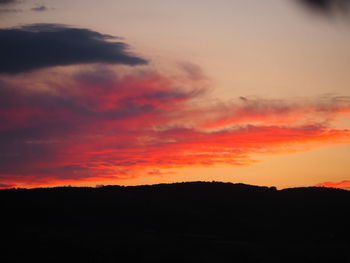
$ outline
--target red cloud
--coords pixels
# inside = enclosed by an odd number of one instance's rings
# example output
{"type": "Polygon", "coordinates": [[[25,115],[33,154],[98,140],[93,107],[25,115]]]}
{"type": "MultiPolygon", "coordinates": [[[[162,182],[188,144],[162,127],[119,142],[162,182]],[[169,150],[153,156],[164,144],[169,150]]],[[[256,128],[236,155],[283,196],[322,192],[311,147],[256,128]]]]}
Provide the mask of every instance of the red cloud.
{"type": "Polygon", "coordinates": [[[82,72],[69,77],[63,75],[58,79],[43,82],[44,88],[27,87],[22,83],[0,81],[0,181],[5,185],[31,186],[74,183],[86,181],[101,182],[105,180],[127,179],[144,174],[161,173],[161,169],[183,167],[191,165],[209,165],[221,163],[237,165],[246,165],[253,162],[251,155],[278,152],[289,152],[329,144],[350,142],[350,130],[331,128],[331,123],[338,117],[350,112],[350,98],[331,96],[310,100],[301,99],[292,101],[242,98],[234,102],[211,103],[202,85],[203,81],[197,73],[195,78],[189,73],[189,77],[170,77],[152,72],[140,72],[117,76],[111,71],[104,69],[82,72]]]}
{"type": "Polygon", "coordinates": [[[321,187],[338,188],[349,190],[350,190],[350,181],[343,181],[341,182],[327,182],[316,185],[316,186],[321,187]]]}

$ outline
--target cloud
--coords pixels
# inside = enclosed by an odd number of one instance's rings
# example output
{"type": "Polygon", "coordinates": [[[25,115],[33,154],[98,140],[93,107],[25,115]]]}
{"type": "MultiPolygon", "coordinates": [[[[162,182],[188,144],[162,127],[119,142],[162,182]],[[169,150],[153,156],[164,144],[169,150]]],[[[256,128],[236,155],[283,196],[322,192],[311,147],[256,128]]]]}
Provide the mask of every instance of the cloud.
{"type": "Polygon", "coordinates": [[[349,13],[350,7],[350,1],[348,0],[297,0],[298,2],[302,4],[310,10],[320,13],[327,14],[339,13],[343,13],[344,14],[349,13]]]}
{"type": "Polygon", "coordinates": [[[15,28],[0,29],[0,55],[1,59],[0,66],[0,73],[17,73],[30,71],[55,66],[60,66],[80,64],[97,63],[135,65],[147,64],[147,61],[128,52],[128,45],[122,42],[114,41],[118,38],[109,35],[105,35],[88,29],[73,28],[57,24],[35,24],[33,25],[15,28]]]}
{"type": "Polygon", "coordinates": [[[350,190],[350,181],[348,181],[344,180],[346,181],[336,182],[327,182],[316,185],[316,186],[321,187],[338,188],[349,190],[350,190]]]}
{"type": "Polygon", "coordinates": [[[270,99],[241,97],[237,100],[232,102],[222,102],[216,105],[211,106],[210,113],[203,122],[203,126],[210,129],[220,129],[224,127],[228,127],[234,125],[250,124],[259,125],[287,125],[292,123],[300,126],[312,123],[321,123],[326,120],[330,121],[339,115],[349,112],[350,98],[338,96],[325,96],[314,99],[303,99],[301,98],[285,100],[276,100],[270,99]]]}
{"type": "Polygon", "coordinates": [[[45,6],[43,5],[39,5],[41,6],[37,6],[30,9],[33,11],[38,11],[39,12],[46,11],[49,9],[45,6]]]}
{"type": "Polygon", "coordinates": [[[206,81],[196,68],[187,68],[181,76],[173,76],[149,70],[138,70],[130,68],[126,71],[116,71],[105,65],[71,72],[46,70],[29,74],[24,77],[8,76],[0,81],[0,180],[7,184],[30,186],[61,184],[73,184],[79,182],[102,182],[134,178],[138,176],[156,176],[176,168],[192,166],[209,166],[218,164],[249,165],[255,161],[253,157],[258,154],[285,153],[310,149],[324,145],[350,142],[350,131],[332,127],[332,123],[339,117],[348,116],[350,109],[350,97],[328,96],[311,99],[277,100],[243,97],[227,102],[211,101],[206,88],[206,81]]]}

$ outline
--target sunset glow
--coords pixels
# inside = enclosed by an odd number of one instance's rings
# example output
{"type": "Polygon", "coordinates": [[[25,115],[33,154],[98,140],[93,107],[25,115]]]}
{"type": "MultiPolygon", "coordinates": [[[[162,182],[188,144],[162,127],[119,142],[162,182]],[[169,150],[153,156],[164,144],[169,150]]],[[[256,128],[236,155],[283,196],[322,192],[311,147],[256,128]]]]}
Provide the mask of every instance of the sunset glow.
{"type": "MultiPolygon", "coordinates": [[[[261,10],[263,25],[253,29],[249,23],[244,37],[244,17],[225,17],[227,23],[233,23],[238,44],[229,49],[219,32],[215,40],[208,36],[209,42],[196,49],[197,38],[203,37],[203,28],[198,28],[198,33],[190,37],[181,23],[174,35],[179,34],[184,38],[183,42],[174,38],[171,46],[154,37],[151,28],[149,36],[145,36],[141,25],[139,39],[136,28],[128,18],[120,16],[120,31],[126,39],[119,37],[118,29],[111,29],[109,12],[93,29],[86,17],[65,19],[61,9],[69,8],[69,2],[57,3],[57,8],[46,9],[37,17],[32,13],[40,10],[23,11],[23,17],[7,12],[1,13],[0,43],[3,60],[0,67],[0,188],[53,186],[62,185],[135,184],[145,178],[152,178],[151,183],[197,180],[199,174],[181,174],[183,170],[218,169],[229,166],[231,170],[219,176],[226,181],[235,181],[230,175],[236,173],[238,167],[252,167],[265,158],[273,161],[275,156],[292,155],[309,152],[316,165],[318,161],[316,153],[312,156],[313,149],[333,148],[329,155],[345,156],[337,147],[350,147],[350,94],[347,89],[350,83],[348,54],[341,53],[350,46],[344,47],[344,38],[350,45],[350,35],[339,28],[314,29],[316,36],[329,42],[315,43],[305,34],[312,30],[307,19],[317,19],[316,23],[324,24],[324,17],[308,18],[307,10],[295,4],[277,4],[272,0],[267,4],[273,11],[261,10]],[[287,18],[276,17],[286,23],[286,28],[292,31],[304,27],[294,48],[284,43],[282,32],[268,17],[276,10],[285,10],[287,18]],[[316,45],[319,53],[310,53],[310,58],[303,58],[302,54],[316,45]],[[267,42],[274,51],[260,51],[267,42]],[[265,28],[270,28],[265,40],[260,36],[265,28]],[[300,48],[300,57],[287,53],[300,48]],[[130,23],[130,47],[128,40],[128,28],[124,23],[130,23]],[[271,61],[261,60],[271,52],[271,61]],[[333,41],[329,40],[329,34],[335,35],[333,41]],[[286,51],[279,57],[281,47],[286,51]],[[244,50],[245,41],[251,43],[244,50]],[[48,11],[54,15],[48,20],[48,11]],[[249,57],[249,51],[257,57],[249,57]],[[253,36],[256,41],[248,41],[253,36]],[[303,71],[297,65],[304,67],[303,71]]],[[[311,180],[298,180],[286,177],[280,185],[273,179],[284,175],[274,174],[272,167],[258,172],[266,185],[289,186],[313,185],[349,189],[349,161],[342,161],[335,167],[329,167],[328,173],[311,180]],[[338,174],[329,174],[337,169],[338,174]]],[[[196,20],[217,16],[204,13],[217,4],[203,1],[203,14],[193,10],[193,20],[188,20],[192,28],[198,26],[196,20]]],[[[158,14],[171,11],[148,10],[142,3],[134,12],[155,12],[157,21],[159,30],[163,32],[162,21],[169,21],[158,14]]],[[[243,1],[237,1],[237,7],[243,12],[252,7],[252,15],[259,11],[243,1]]],[[[129,10],[130,6],[124,1],[110,2],[110,6],[129,10]]],[[[302,170],[304,178],[313,169],[312,165],[302,170]]],[[[221,29],[230,35],[230,26],[221,29]]],[[[245,181],[253,184],[257,182],[246,177],[245,181]]],[[[189,1],[189,8],[193,8],[193,1],[189,1]]]]}

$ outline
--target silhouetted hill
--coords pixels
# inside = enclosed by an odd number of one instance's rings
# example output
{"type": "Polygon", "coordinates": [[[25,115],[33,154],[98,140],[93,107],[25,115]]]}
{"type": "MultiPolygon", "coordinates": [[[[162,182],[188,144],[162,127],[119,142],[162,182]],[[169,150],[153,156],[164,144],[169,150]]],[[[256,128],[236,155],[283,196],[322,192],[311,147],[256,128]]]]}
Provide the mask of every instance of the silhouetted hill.
{"type": "Polygon", "coordinates": [[[96,188],[61,187],[32,189],[12,189],[0,191],[0,200],[2,208],[2,236],[6,243],[0,254],[0,262],[23,262],[32,259],[36,262],[128,262],[133,260],[175,262],[316,262],[327,260],[331,262],[346,262],[349,258],[350,244],[349,240],[350,232],[350,191],[317,187],[277,190],[273,187],[263,187],[240,184],[194,182],[145,186],[126,187],[118,186],[107,186],[96,188]]]}

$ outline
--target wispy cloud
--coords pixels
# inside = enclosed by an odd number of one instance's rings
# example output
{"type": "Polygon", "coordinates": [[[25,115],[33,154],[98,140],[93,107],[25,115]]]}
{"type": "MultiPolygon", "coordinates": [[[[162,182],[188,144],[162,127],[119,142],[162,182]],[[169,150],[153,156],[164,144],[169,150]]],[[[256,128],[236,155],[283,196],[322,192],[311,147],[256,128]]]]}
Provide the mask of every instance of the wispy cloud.
{"type": "Polygon", "coordinates": [[[12,185],[0,183],[0,189],[12,188],[16,186],[14,185],[12,185]]]}
{"type": "Polygon", "coordinates": [[[43,11],[47,11],[48,9],[45,5],[41,5],[39,6],[38,6],[31,8],[32,11],[43,12],[43,11]]]}
{"type": "Polygon", "coordinates": [[[0,9],[0,14],[3,13],[18,13],[24,11],[21,9],[11,8],[8,8],[4,9],[0,9]]]}
{"type": "Polygon", "coordinates": [[[16,13],[21,12],[24,10],[17,8],[16,8],[13,6],[19,2],[16,0],[0,0],[0,16],[1,14],[12,13],[16,13]]]}
{"type": "Polygon", "coordinates": [[[344,180],[346,181],[336,182],[327,182],[316,185],[316,186],[321,187],[339,188],[343,189],[350,190],[350,181],[348,181],[344,180]]]}

